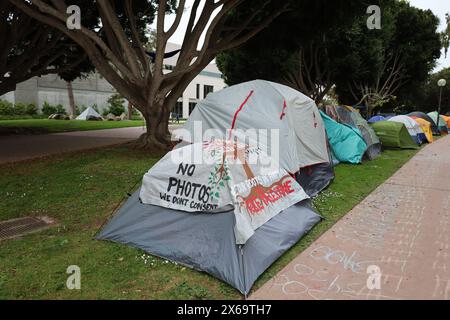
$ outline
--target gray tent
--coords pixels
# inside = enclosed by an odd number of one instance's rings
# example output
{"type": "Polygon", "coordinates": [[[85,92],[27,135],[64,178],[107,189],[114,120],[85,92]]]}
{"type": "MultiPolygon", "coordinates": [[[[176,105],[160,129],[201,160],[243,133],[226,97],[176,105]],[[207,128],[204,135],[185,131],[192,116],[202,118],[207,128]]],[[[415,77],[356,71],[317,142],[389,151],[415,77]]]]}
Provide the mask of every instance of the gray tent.
{"type": "Polygon", "coordinates": [[[235,224],[235,217],[232,211],[221,213],[191,213],[169,209],[151,205],[142,204],[139,199],[139,191],[136,191],[97,236],[97,239],[108,240],[140,248],[149,253],[187,266],[197,270],[206,272],[238,289],[242,293],[247,295],[257,278],[274,262],[310,230],[314,225],[320,221],[320,217],[311,208],[307,199],[285,210],[257,229],[254,235],[242,246],[236,245],[233,229],[235,224]]]}

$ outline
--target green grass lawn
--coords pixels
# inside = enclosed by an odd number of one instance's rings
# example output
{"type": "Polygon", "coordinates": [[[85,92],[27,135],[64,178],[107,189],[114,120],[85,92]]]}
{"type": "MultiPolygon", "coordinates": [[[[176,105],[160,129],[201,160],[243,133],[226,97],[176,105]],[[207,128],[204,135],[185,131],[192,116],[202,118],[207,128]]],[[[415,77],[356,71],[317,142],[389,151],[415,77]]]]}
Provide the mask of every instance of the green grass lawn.
{"type": "Polygon", "coordinates": [[[39,133],[54,133],[58,132],[81,131],[92,130],[107,129],[129,127],[136,127],[141,126],[144,124],[143,120],[117,121],[96,121],[70,120],[59,120],[37,119],[29,119],[25,120],[0,120],[0,134],[11,134],[18,133],[22,134],[32,133],[30,134],[39,133]]]}
{"type": "MultiPolygon", "coordinates": [[[[31,215],[35,216],[46,215],[58,220],[59,226],[18,239],[0,242],[0,299],[216,299],[238,299],[243,298],[235,289],[208,275],[147,255],[143,251],[118,244],[93,240],[93,236],[123,196],[157,160],[151,158],[146,154],[124,148],[112,148],[21,163],[0,166],[0,220],[31,215]],[[81,290],[67,290],[66,285],[67,275],[66,270],[69,265],[78,265],[81,269],[81,290]]],[[[398,169],[418,151],[414,150],[387,150],[376,160],[359,165],[339,165],[336,169],[336,178],[330,188],[314,200],[314,205],[325,219],[266,271],[253,288],[259,287],[289,262],[398,169]]]]}

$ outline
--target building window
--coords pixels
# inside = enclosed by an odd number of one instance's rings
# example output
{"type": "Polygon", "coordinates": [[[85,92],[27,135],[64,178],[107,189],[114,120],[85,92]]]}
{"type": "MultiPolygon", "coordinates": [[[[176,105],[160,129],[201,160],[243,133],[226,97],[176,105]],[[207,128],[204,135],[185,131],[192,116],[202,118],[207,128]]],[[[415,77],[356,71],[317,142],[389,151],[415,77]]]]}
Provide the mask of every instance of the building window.
{"type": "Polygon", "coordinates": [[[172,117],[176,117],[177,113],[180,117],[182,117],[183,111],[183,105],[182,101],[177,101],[175,105],[172,109],[172,117]]]}
{"type": "Polygon", "coordinates": [[[196,99],[200,99],[200,84],[196,84],[196,99]]]}
{"type": "Polygon", "coordinates": [[[196,105],[196,102],[189,102],[189,115],[191,114],[194,109],[196,105]]]}
{"type": "Polygon", "coordinates": [[[204,85],[204,98],[206,98],[209,93],[213,92],[214,89],[213,86],[208,85],[204,85]]]}

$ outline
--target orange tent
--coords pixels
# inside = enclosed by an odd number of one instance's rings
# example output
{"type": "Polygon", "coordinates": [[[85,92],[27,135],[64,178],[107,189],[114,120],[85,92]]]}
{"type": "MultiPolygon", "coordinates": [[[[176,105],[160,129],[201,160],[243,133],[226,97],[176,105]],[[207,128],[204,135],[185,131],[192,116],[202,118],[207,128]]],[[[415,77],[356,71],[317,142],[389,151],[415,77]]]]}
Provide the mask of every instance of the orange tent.
{"type": "Polygon", "coordinates": [[[448,116],[442,115],[442,118],[446,121],[447,125],[447,128],[450,129],[450,117],[448,116]]]}

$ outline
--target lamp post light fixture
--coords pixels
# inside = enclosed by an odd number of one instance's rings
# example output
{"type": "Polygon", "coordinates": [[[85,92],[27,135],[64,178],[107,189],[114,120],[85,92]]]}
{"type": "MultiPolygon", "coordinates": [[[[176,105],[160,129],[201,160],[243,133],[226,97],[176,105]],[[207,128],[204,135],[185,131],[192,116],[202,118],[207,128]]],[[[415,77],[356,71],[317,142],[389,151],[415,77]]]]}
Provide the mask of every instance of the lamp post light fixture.
{"type": "Polygon", "coordinates": [[[442,92],[443,87],[446,85],[446,80],[444,79],[440,79],[437,83],[437,84],[440,89],[439,100],[438,111],[437,118],[437,122],[436,124],[439,129],[439,124],[441,108],[442,92]]]}

